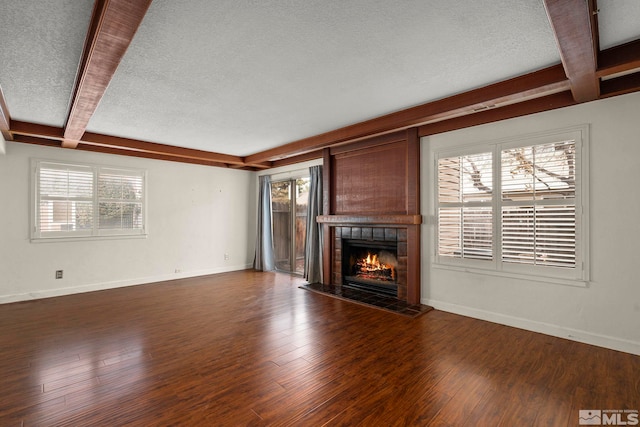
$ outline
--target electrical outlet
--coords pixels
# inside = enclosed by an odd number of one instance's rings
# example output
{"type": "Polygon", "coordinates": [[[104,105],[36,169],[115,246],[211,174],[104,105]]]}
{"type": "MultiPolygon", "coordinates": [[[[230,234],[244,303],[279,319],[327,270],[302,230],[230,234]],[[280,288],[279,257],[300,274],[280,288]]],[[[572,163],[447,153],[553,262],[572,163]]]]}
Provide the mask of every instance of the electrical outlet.
{"type": "Polygon", "coordinates": [[[62,279],[63,277],[63,270],[56,270],[55,275],[55,279],[62,279]]]}
{"type": "Polygon", "coordinates": [[[229,258],[230,258],[228,253],[225,253],[224,256],[224,260],[229,260],[229,258]]]}
{"type": "Polygon", "coordinates": [[[183,271],[181,269],[177,268],[175,269],[175,273],[180,273],[183,271]]]}

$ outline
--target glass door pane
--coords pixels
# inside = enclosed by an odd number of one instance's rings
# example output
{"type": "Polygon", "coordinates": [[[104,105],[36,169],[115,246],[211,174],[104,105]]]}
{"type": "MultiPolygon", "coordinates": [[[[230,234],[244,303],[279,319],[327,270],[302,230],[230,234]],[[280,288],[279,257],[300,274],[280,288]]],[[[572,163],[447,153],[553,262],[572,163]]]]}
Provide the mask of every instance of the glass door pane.
{"type": "Polygon", "coordinates": [[[304,274],[306,230],[308,195],[310,183],[310,177],[305,177],[296,179],[272,182],[272,213],[276,270],[285,271],[300,274],[304,274]]]}
{"type": "Polygon", "coordinates": [[[294,252],[295,256],[295,273],[304,274],[305,253],[306,231],[307,212],[308,200],[308,195],[310,183],[310,178],[304,178],[296,179],[295,230],[294,252]]]}
{"type": "Polygon", "coordinates": [[[286,271],[291,271],[291,236],[292,226],[291,228],[292,217],[291,213],[292,207],[291,198],[292,200],[291,181],[272,182],[272,207],[273,237],[276,269],[286,271]]]}

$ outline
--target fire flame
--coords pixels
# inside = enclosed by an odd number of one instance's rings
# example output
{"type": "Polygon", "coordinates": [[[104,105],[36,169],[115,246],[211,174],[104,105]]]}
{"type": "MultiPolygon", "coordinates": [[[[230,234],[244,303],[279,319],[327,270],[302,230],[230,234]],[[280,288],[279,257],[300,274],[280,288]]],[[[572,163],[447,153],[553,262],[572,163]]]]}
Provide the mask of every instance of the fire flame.
{"type": "Polygon", "coordinates": [[[363,258],[363,269],[370,270],[375,270],[382,269],[383,267],[390,268],[386,266],[385,266],[379,262],[377,254],[376,254],[371,255],[369,252],[364,260],[363,258]]]}
{"type": "Polygon", "coordinates": [[[396,272],[395,270],[395,266],[381,262],[377,254],[368,253],[366,258],[363,258],[355,263],[359,268],[359,274],[364,275],[374,274],[377,277],[381,278],[387,275],[392,279],[395,279],[396,272]]]}

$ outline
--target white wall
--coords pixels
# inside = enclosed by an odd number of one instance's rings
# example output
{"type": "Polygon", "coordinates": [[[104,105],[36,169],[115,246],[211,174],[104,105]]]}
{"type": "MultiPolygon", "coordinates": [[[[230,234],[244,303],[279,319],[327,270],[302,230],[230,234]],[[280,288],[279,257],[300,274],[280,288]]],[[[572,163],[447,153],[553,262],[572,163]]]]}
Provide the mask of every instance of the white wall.
{"type": "Polygon", "coordinates": [[[423,229],[423,269],[422,302],[443,310],[633,353],[640,354],[640,115],[640,92],[534,115],[423,138],[422,145],[422,212],[429,213],[433,197],[429,190],[433,167],[428,160],[433,150],[586,124],[590,124],[590,219],[591,281],[586,288],[492,276],[433,267],[433,218],[427,217],[423,229]]]}
{"type": "Polygon", "coordinates": [[[253,187],[255,173],[228,169],[53,148],[7,142],[6,155],[0,157],[0,289],[0,303],[115,287],[249,268],[253,260],[253,242],[255,230],[255,191],[253,187]],[[143,239],[129,239],[31,243],[29,239],[29,180],[30,158],[84,162],[146,169],[148,181],[148,237],[143,239]],[[54,278],[55,270],[64,270],[64,278],[59,280],[54,278]],[[225,261],[224,253],[230,256],[225,261]]]}

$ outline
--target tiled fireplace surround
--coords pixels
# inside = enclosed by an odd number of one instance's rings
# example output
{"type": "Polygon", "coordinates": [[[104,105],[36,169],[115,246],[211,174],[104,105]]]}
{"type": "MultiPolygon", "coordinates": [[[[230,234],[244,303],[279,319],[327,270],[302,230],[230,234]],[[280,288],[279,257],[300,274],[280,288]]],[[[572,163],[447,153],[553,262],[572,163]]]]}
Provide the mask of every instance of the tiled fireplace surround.
{"type": "Polygon", "coordinates": [[[420,213],[419,189],[420,177],[420,147],[416,128],[401,131],[335,147],[325,149],[323,156],[323,215],[317,217],[318,222],[322,224],[324,237],[323,256],[323,284],[341,286],[343,282],[342,254],[344,239],[397,243],[397,298],[410,304],[420,304],[420,262],[421,258],[420,231],[422,220],[420,213]]]}
{"type": "Polygon", "coordinates": [[[397,262],[396,271],[397,298],[406,301],[407,299],[407,228],[343,226],[334,228],[335,239],[334,243],[333,270],[333,283],[338,284],[343,283],[342,247],[344,240],[356,240],[370,242],[383,242],[392,243],[397,245],[397,262]]]}

